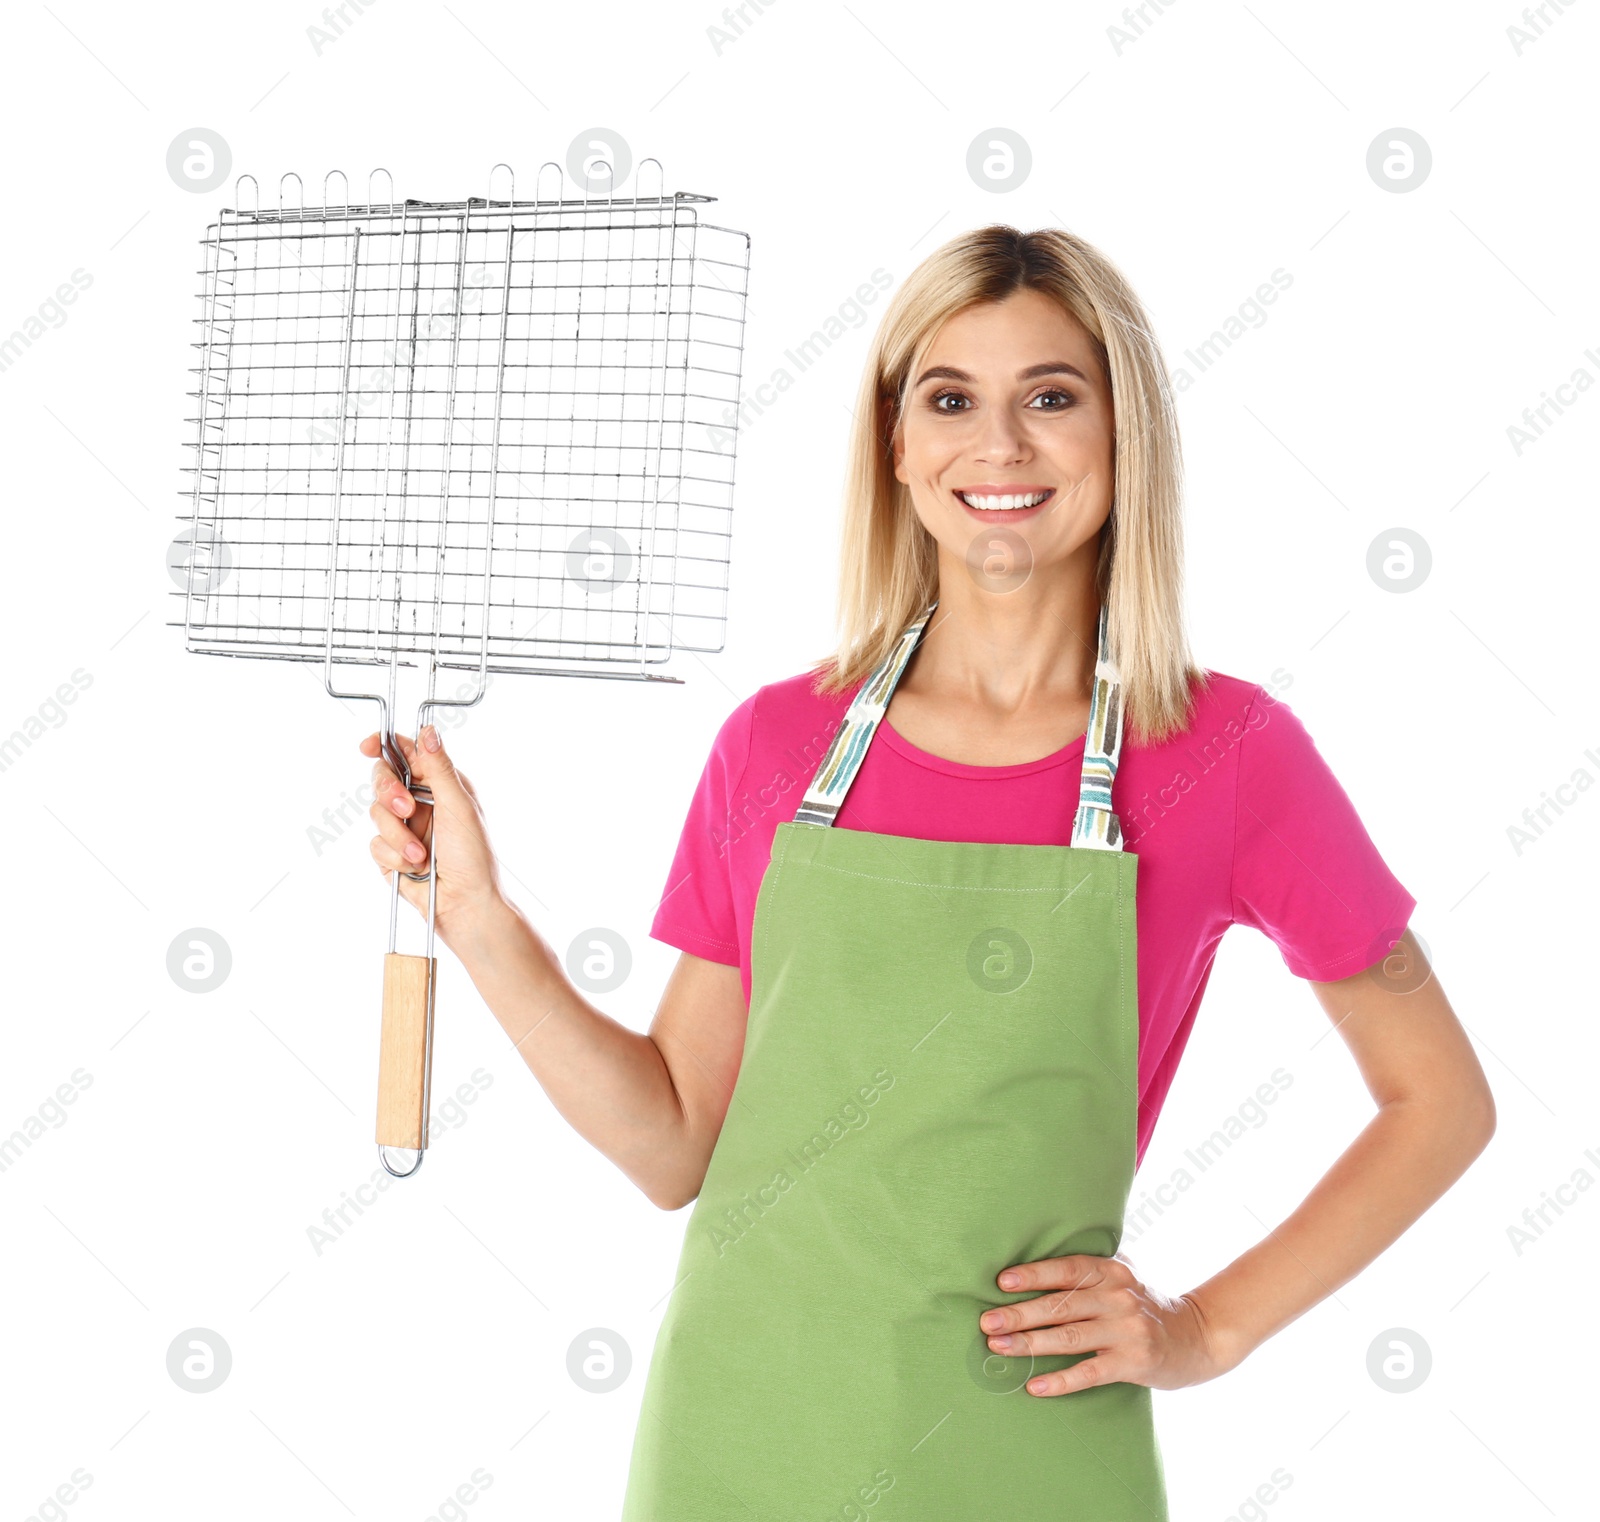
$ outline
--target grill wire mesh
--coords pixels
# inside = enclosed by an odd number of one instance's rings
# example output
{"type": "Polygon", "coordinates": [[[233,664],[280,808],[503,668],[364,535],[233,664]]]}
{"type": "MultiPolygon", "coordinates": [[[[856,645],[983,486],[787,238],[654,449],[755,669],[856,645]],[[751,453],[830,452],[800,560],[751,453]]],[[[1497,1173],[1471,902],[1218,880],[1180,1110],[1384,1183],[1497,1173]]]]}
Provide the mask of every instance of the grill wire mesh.
{"type": "Polygon", "coordinates": [[[187,572],[174,619],[194,652],[329,663],[646,678],[675,651],[720,651],[726,618],[734,466],[748,263],[748,235],[700,221],[705,195],[662,192],[659,163],[644,161],[629,196],[568,195],[559,164],[543,166],[532,201],[489,197],[456,202],[374,200],[370,178],[367,203],[223,210],[204,239],[195,448],[180,535],[187,572]]]}

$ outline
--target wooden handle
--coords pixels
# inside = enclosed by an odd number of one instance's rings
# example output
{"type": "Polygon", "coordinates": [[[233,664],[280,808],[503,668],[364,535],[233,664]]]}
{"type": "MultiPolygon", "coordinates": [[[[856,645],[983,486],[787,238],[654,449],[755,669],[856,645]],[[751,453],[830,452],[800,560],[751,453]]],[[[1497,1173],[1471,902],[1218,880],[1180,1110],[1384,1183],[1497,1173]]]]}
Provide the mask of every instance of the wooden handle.
{"type": "Polygon", "coordinates": [[[436,972],[436,959],[388,952],[384,958],[383,1001],[376,1139],[379,1146],[421,1151],[425,1144],[425,1079],[428,1051],[428,1013],[430,985],[436,972]]]}

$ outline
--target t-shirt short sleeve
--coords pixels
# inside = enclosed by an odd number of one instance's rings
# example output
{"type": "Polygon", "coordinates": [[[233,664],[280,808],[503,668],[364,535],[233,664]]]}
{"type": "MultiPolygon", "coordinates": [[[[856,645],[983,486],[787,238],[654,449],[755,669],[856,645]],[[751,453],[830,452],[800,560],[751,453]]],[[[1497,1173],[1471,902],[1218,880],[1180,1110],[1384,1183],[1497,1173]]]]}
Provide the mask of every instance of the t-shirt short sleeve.
{"type": "Polygon", "coordinates": [[[689,808],[672,865],[650,931],[652,937],[702,958],[736,966],[741,962],[733,884],[727,852],[731,818],[731,800],[736,796],[748,762],[756,701],[754,694],[735,709],[719,728],[689,808]]]}
{"type": "Polygon", "coordinates": [[[1240,742],[1231,891],[1233,920],[1256,927],[1274,941],[1292,974],[1315,981],[1333,981],[1354,975],[1383,960],[1408,923],[1416,902],[1386,866],[1349,798],[1300,721],[1289,708],[1257,688],[1240,742]]]}

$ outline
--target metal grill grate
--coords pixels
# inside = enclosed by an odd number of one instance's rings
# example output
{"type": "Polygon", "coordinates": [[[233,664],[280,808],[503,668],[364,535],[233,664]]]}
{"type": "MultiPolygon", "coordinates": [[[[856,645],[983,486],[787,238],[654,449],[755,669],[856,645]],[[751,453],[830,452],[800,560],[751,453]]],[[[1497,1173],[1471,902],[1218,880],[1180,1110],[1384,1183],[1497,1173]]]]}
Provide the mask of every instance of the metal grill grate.
{"type": "MultiPolygon", "coordinates": [[[[382,754],[415,798],[432,806],[430,788],[414,781],[394,729],[401,667],[418,668],[417,734],[435,709],[479,703],[493,671],[674,680],[658,670],[675,650],[719,651],[725,622],[749,238],[699,219],[708,196],[664,192],[659,163],[643,161],[630,196],[564,196],[561,166],[543,165],[532,201],[517,201],[509,169],[505,195],[444,202],[378,200],[370,176],[365,205],[324,201],[322,208],[284,205],[285,175],[276,210],[224,209],[205,239],[195,460],[172,566],[184,565],[174,622],[196,653],[320,662],[329,693],[377,702],[382,754]],[[472,670],[451,697],[438,696],[439,672],[472,670]]],[[[377,1134],[384,1167],[401,1177],[417,1170],[426,1146],[435,995],[436,853],[429,851],[426,956],[396,953],[400,871],[392,872],[377,1134]],[[414,1154],[403,1174],[388,1161],[389,1150],[414,1154]]]]}
{"type": "Polygon", "coordinates": [[[449,202],[375,200],[357,205],[287,206],[223,211],[206,237],[196,452],[185,530],[188,584],[176,594],[189,649],[205,653],[360,664],[645,678],[675,650],[718,651],[725,625],[748,236],[699,220],[706,196],[662,193],[658,163],[644,161],[632,196],[564,197],[560,165],[544,165],[533,201],[488,198],[449,202]]]}

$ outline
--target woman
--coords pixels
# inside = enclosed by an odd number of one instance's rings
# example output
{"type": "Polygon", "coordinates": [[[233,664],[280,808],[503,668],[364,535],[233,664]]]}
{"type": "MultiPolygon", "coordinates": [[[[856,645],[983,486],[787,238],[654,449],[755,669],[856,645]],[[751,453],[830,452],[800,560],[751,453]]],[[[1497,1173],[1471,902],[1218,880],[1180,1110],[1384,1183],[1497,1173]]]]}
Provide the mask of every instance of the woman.
{"type": "Polygon", "coordinates": [[[559,1110],[666,1210],[696,1201],[644,1395],[624,1516],[630,1522],[807,1517],[1155,1519],[1167,1512],[1149,1393],[1212,1379],[1372,1262],[1463,1172],[1493,1134],[1494,1103],[1470,1046],[1406,926],[1415,902],[1388,870],[1305,731],[1260,685],[1195,668],[1182,630],[1177,429],[1166,371],[1141,305],[1109,261],[1069,233],[990,227],[952,240],[914,271],[881,319],[860,393],[846,500],[840,655],[740,703],[712,748],[651,933],[682,951],[647,1036],[609,1020],[569,985],[557,957],[500,892],[477,801],[430,729],[406,754],[438,803],[433,819],[379,762],[373,853],[382,869],[421,872],[438,838],[438,927],[559,1110]],[[1295,1212],[1250,1251],[1186,1294],[1150,1288],[1118,1249],[1130,1186],[1191,1027],[1220,936],[1235,921],[1263,929],[1338,1026],[1378,1112],[1295,1212]]]}

